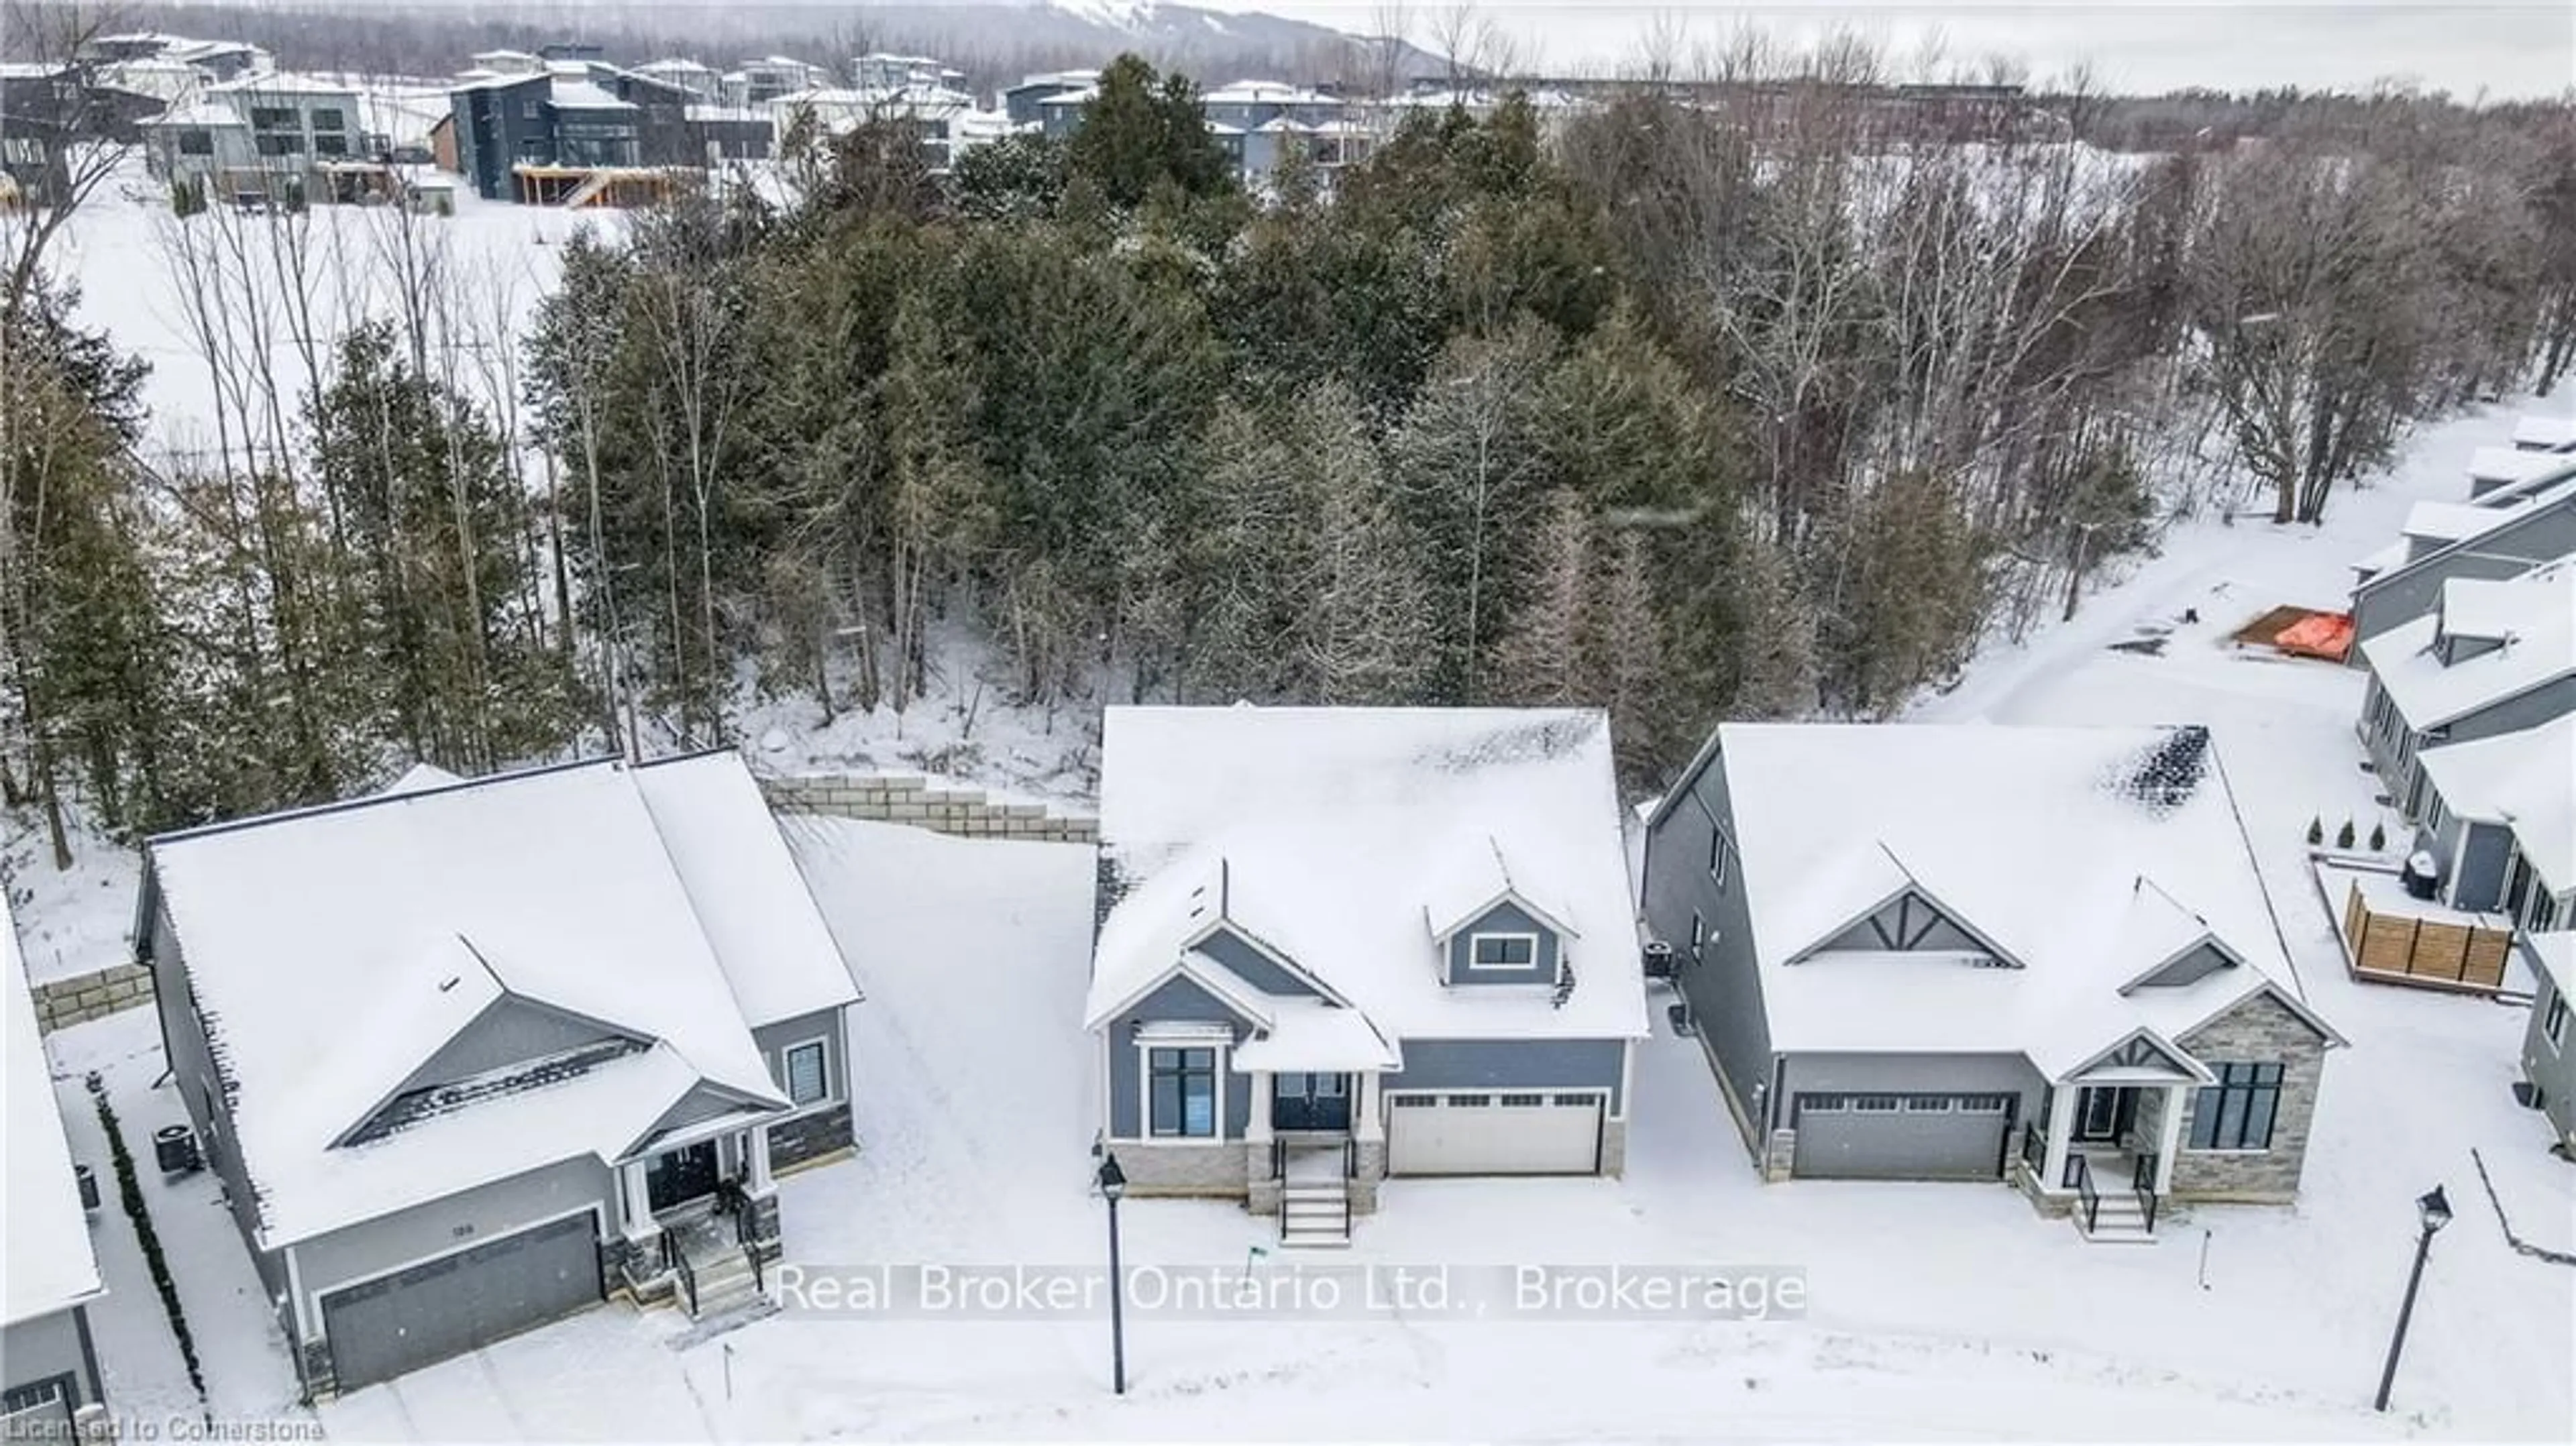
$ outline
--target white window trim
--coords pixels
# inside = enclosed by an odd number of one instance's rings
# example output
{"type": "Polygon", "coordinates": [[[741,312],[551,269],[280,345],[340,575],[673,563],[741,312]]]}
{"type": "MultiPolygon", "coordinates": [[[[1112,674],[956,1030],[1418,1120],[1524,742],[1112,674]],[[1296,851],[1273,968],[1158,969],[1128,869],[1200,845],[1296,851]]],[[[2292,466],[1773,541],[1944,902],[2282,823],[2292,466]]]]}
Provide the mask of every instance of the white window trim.
{"type": "Polygon", "coordinates": [[[780,1118],[795,1118],[839,1103],[827,1036],[817,1036],[784,1045],[778,1052],[779,1082],[781,1093],[789,1098],[791,1113],[780,1118]],[[822,1095],[815,1100],[799,1104],[793,1098],[790,1060],[795,1051],[809,1047],[820,1049],[824,1089],[822,1095]]]}
{"type": "Polygon", "coordinates": [[[1132,1044],[1137,1053],[1138,1132],[1132,1142],[1162,1148],[1201,1148],[1239,1145],[1242,1141],[1226,1137],[1231,1044],[1213,1040],[1203,1041],[1139,1039],[1132,1044]],[[1151,1117],[1152,1079],[1151,1051],[1158,1049],[1208,1049],[1214,1052],[1213,1132],[1208,1137],[1154,1134],[1151,1117]]]}
{"type": "Polygon", "coordinates": [[[1480,931],[1469,934],[1464,969],[1470,973],[1498,973],[1521,974],[1536,972],[1540,969],[1539,934],[1528,931],[1480,931]],[[1526,963],[1479,964],[1476,960],[1477,946],[1487,939],[1505,940],[1518,939],[1529,941],[1531,959],[1526,963]]]}
{"type": "Polygon", "coordinates": [[[1690,947],[1692,957],[1696,960],[1704,958],[1705,949],[1710,933],[1703,915],[1695,910],[1692,916],[1690,947]]]}
{"type": "Polygon", "coordinates": [[[1724,832],[1713,825],[1709,871],[1714,887],[1721,892],[1725,890],[1727,882],[1727,856],[1729,851],[1724,832]]]}
{"type": "Polygon", "coordinates": [[[2563,1052],[2567,1036],[2571,1008],[2566,995],[2553,989],[2550,1004],[2544,1014],[2543,1025],[2544,1039],[2554,1052],[2563,1052]]]}

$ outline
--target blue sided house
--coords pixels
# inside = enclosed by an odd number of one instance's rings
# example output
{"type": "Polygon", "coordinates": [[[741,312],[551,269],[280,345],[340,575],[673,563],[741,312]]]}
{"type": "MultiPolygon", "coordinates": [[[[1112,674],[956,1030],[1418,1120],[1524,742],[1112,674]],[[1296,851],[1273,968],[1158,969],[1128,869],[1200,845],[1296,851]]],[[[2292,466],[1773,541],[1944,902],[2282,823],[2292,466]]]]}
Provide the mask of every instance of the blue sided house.
{"type": "Polygon", "coordinates": [[[1101,1138],[1137,1194],[1229,1196],[1280,1219],[1286,1244],[1346,1243],[1351,1216],[1376,1210],[1388,1176],[1615,1175],[1623,1171],[1633,1046],[1648,1033],[1637,924],[1622,846],[1607,719],[1595,710],[1112,708],[1104,721],[1097,937],[1085,1021],[1099,1048],[1101,1138]]]}

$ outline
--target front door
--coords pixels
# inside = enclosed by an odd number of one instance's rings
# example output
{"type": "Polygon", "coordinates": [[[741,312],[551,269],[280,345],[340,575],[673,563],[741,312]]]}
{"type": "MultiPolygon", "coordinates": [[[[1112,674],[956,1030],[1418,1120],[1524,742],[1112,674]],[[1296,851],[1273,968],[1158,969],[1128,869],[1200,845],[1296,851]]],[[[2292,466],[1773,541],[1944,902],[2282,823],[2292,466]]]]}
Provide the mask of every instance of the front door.
{"type": "Polygon", "coordinates": [[[1282,1073],[1274,1076],[1273,1129],[1285,1131],[1346,1131],[1350,1128],[1349,1076],[1339,1073],[1282,1073]]]}
{"type": "Polygon", "coordinates": [[[2134,1122],[2136,1091],[2123,1087],[2087,1087],[2080,1092],[2072,1138],[2077,1143],[2116,1143],[2134,1122]]]}
{"type": "Polygon", "coordinates": [[[648,1165],[646,1178],[649,1209],[656,1213],[713,1193],[716,1187],[719,1172],[716,1145],[712,1140],[657,1154],[648,1165]]]}

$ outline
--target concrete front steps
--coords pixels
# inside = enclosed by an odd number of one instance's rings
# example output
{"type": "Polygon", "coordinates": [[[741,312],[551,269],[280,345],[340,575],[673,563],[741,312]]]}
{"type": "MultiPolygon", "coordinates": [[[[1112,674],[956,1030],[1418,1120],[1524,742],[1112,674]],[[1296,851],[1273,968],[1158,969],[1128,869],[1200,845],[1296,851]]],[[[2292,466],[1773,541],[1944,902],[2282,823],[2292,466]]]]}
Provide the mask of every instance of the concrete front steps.
{"type": "Polygon", "coordinates": [[[2143,1205],[2134,1192],[2120,1191],[2101,1195],[2092,1225],[2087,1227],[2084,1209],[2079,1201],[2071,1215],[2076,1231],[2093,1243],[2116,1244],[2152,1243],[2156,1237],[2149,1228],[2143,1205]]]}
{"type": "Polygon", "coordinates": [[[1283,1186],[1281,1214],[1281,1242],[1284,1247],[1312,1248],[1347,1247],[1350,1242],[1351,1210],[1347,1182],[1337,1177],[1330,1180],[1290,1181],[1283,1186]]]}

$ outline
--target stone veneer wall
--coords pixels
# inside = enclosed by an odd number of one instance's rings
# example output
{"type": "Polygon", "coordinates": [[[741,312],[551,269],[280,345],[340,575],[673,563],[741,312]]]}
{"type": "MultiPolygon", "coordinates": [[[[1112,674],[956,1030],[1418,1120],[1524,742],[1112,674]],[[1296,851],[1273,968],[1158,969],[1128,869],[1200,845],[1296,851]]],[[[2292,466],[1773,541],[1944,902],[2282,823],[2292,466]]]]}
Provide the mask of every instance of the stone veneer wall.
{"type": "Polygon", "coordinates": [[[2268,996],[2259,996],[2178,1039],[2176,1043],[2207,1064],[2282,1062],[2283,1080],[2269,1149],[2243,1152],[2193,1150],[2190,1144],[2191,1113],[2198,1108],[2197,1099],[2188,1107],[2171,1179],[2171,1192],[2176,1198],[2223,1202],[2288,1203],[2296,1196],[2314,1113],[2327,1045],[2302,1020],[2268,996]]]}
{"type": "Polygon", "coordinates": [[[851,1148],[854,1144],[851,1104],[844,1102],[827,1109],[809,1112],[768,1127],[772,1173],[787,1171],[851,1148]]]}
{"type": "Polygon", "coordinates": [[[129,963],[32,985],[40,1030],[47,1033],[152,1002],[154,994],[150,967],[129,963]]]}
{"type": "Polygon", "coordinates": [[[774,810],[906,824],[950,835],[1091,844],[1097,841],[1097,819],[1059,811],[1047,804],[997,801],[978,791],[933,786],[927,779],[911,775],[789,775],[762,780],[764,793],[774,810]]]}

